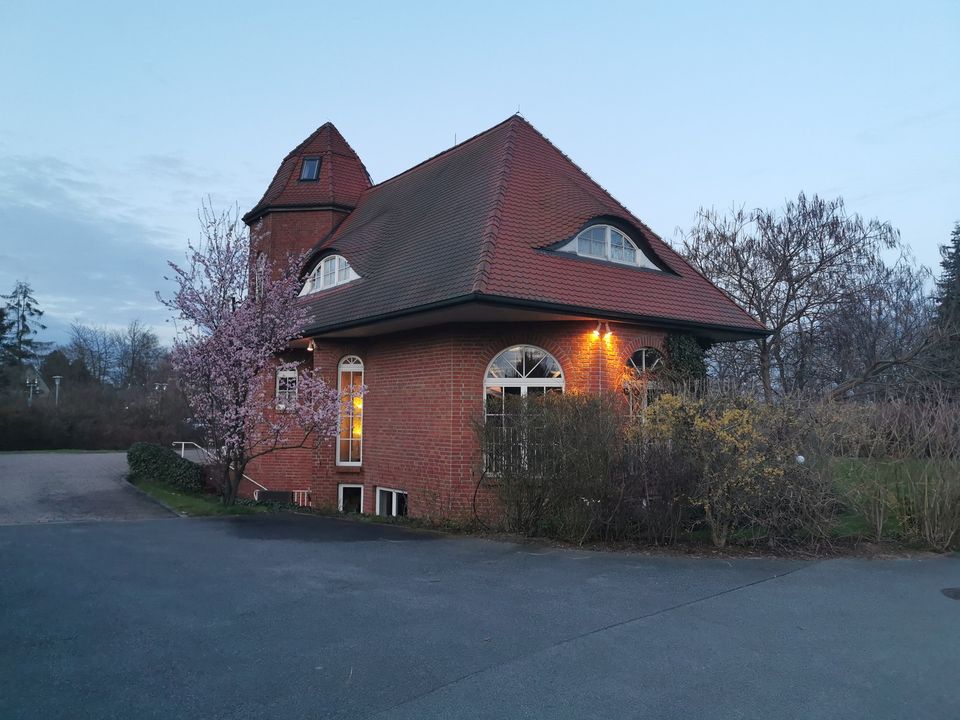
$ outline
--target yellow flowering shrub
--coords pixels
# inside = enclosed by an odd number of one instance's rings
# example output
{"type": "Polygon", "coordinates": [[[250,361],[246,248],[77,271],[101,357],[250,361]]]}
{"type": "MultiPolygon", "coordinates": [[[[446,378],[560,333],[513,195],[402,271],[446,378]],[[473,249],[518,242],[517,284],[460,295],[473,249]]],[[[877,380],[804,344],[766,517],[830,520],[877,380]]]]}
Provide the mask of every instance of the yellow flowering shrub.
{"type": "Polygon", "coordinates": [[[764,404],[742,396],[723,396],[696,398],[666,394],[649,406],[641,422],[642,431],[648,438],[666,439],[689,454],[695,466],[698,479],[688,501],[701,512],[715,545],[723,547],[734,532],[748,532],[753,539],[763,538],[773,543],[804,533],[824,533],[832,507],[832,495],[826,481],[808,458],[800,458],[811,434],[809,415],[789,406],[764,404]]]}

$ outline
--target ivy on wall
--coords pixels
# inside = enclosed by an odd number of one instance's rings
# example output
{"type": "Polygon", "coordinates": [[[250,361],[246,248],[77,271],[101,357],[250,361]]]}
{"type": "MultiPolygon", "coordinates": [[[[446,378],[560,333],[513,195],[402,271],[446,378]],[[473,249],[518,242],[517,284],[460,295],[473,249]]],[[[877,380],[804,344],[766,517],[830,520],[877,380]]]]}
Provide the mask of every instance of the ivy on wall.
{"type": "Polygon", "coordinates": [[[671,382],[682,383],[702,380],[706,375],[705,350],[693,335],[678,333],[671,333],[666,337],[665,348],[666,355],[664,368],[661,375],[661,379],[671,382]]]}

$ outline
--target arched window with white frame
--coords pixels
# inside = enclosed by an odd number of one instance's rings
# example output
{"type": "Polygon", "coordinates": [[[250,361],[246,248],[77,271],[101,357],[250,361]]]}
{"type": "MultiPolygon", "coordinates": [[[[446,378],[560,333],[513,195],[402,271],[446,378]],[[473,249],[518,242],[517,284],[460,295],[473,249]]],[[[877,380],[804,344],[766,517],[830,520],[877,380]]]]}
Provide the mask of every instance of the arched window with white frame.
{"type": "Polygon", "coordinates": [[[623,383],[624,392],[627,396],[631,416],[638,415],[648,406],[650,391],[656,388],[656,376],[663,364],[663,354],[655,348],[649,347],[643,347],[633,352],[626,362],[623,383]]]}
{"type": "Polygon", "coordinates": [[[540,348],[530,345],[516,345],[503,350],[489,364],[484,380],[485,414],[487,418],[503,415],[509,397],[544,396],[549,393],[562,393],[564,388],[564,380],[561,366],[551,354],[540,348]]]}
{"type": "Polygon", "coordinates": [[[362,360],[357,355],[348,355],[341,360],[338,366],[338,389],[341,401],[340,417],[338,427],[336,464],[344,466],[360,466],[362,461],[363,411],[364,367],[362,360]]]}
{"type": "Polygon", "coordinates": [[[650,269],[659,269],[647,254],[623,230],[608,224],[595,224],[584,229],[574,238],[559,249],[560,251],[574,253],[581,256],[650,269]]]}
{"type": "Polygon", "coordinates": [[[346,258],[341,255],[330,255],[319,261],[307,276],[299,296],[306,295],[348,283],[360,277],[352,268],[346,258]]]}
{"type": "Polygon", "coordinates": [[[522,412],[528,398],[543,399],[554,393],[562,393],[564,389],[564,378],[560,364],[551,354],[541,348],[530,345],[516,345],[503,350],[489,363],[484,379],[485,433],[484,463],[487,471],[498,473],[509,464],[518,462],[525,465],[537,455],[536,448],[538,440],[532,440],[528,432],[518,429],[511,417],[512,413],[522,412]]]}

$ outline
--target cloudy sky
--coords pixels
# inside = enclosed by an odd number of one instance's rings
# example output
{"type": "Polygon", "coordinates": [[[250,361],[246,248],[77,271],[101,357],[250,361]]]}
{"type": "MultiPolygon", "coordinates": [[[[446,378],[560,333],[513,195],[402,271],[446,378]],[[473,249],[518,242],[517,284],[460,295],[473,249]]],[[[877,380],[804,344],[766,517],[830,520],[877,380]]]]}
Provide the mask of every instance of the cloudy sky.
{"type": "Polygon", "coordinates": [[[70,321],[116,326],[138,317],[169,339],[170,327],[153,294],[164,287],[165,260],[181,258],[187,238],[196,235],[196,209],[206,195],[219,207],[236,203],[245,211],[258,200],[283,156],[321,123],[333,120],[378,182],[519,111],[661,235],[671,240],[678,227],[689,227],[698,206],[775,206],[801,191],[844,197],[850,210],[893,222],[921,262],[934,267],[960,207],[960,2],[723,2],[369,2],[92,2],[0,2],[0,292],[28,279],[50,320],[46,339],[62,341],[70,321]]]}

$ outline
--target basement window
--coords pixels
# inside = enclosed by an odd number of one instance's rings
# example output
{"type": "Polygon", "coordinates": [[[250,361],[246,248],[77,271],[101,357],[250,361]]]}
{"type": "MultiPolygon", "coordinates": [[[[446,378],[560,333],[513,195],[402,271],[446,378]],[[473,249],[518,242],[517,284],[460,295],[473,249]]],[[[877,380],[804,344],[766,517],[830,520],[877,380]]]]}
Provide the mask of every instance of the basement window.
{"type": "Polygon", "coordinates": [[[317,181],[321,162],[320,158],[304,158],[301,168],[300,181],[317,181]]]}
{"type": "Polygon", "coordinates": [[[403,491],[378,487],[376,494],[376,513],[378,516],[391,517],[399,517],[407,515],[407,493],[403,491]]]}
{"type": "Polygon", "coordinates": [[[363,514],[363,484],[340,484],[338,491],[338,509],[340,513],[363,514]]]}

